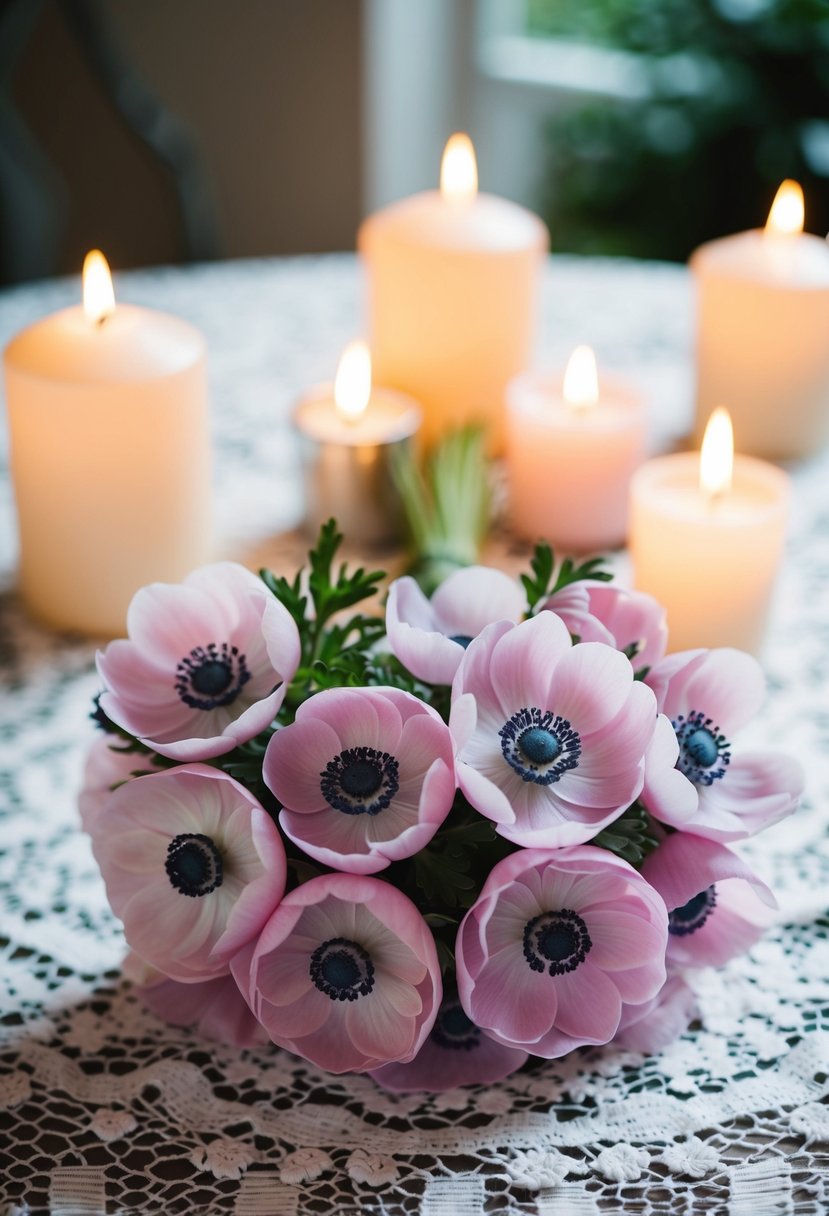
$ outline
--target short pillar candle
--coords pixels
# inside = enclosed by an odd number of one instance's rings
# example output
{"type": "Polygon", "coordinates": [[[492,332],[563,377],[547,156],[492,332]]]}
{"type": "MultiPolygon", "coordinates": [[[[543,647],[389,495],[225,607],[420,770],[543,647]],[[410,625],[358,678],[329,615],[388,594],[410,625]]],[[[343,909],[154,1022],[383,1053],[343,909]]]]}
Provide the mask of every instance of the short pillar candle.
{"type": "Polygon", "coordinates": [[[756,654],[761,648],[775,580],[783,551],[788,513],[789,479],[781,469],[758,459],[741,455],[732,458],[730,424],[724,410],[713,413],[701,454],[686,452],[652,459],[635,473],[631,486],[630,547],[635,587],[656,597],[666,608],[670,652],[700,647],[734,646],[756,654]]]}
{"type": "Polygon", "coordinates": [[[645,416],[642,400],[630,386],[598,376],[592,349],[579,346],[573,353],[562,383],[561,377],[528,373],[514,379],[506,390],[506,454],[510,521],[513,532],[532,541],[542,539],[567,552],[585,552],[620,546],[626,538],[629,485],[632,474],[645,457],[645,416]]]}

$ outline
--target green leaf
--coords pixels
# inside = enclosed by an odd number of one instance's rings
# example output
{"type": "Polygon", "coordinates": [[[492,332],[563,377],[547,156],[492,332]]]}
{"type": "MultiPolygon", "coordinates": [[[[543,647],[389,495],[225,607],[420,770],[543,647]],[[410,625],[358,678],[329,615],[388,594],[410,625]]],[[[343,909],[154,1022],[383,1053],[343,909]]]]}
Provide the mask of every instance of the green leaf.
{"type": "Polygon", "coordinates": [[[570,557],[565,557],[556,571],[554,552],[548,543],[543,541],[536,544],[530,563],[530,573],[520,575],[527,597],[528,615],[535,615],[543,606],[550,596],[573,583],[587,579],[605,582],[612,581],[613,574],[604,568],[606,558],[595,557],[578,564],[570,557]]]}
{"type": "Polygon", "coordinates": [[[392,471],[406,517],[412,553],[410,572],[428,595],[452,570],[476,563],[489,526],[491,503],[484,429],[477,425],[468,425],[447,434],[420,467],[410,449],[400,447],[394,451],[392,471]]]}
{"type": "Polygon", "coordinates": [[[658,841],[653,821],[644,806],[637,801],[591,841],[593,845],[604,848],[625,860],[635,867],[639,867],[648,855],[657,847],[658,841]]]}

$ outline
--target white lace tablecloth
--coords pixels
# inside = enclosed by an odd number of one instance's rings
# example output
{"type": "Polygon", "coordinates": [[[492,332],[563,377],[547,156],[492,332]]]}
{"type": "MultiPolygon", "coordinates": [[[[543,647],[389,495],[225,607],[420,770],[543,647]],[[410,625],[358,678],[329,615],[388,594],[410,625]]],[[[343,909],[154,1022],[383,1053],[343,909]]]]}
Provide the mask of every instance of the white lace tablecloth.
{"type": "MultiPolygon", "coordinates": [[[[808,798],[799,815],[753,842],[745,852],[780,896],[780,922],[748,957],[698,978],[701,1022],[656,1058],[603,1047],[532,1067],[496,1086],[423,1098],[385,1096],[367,1077],[333,1079],[276,1049],[240,1051],[211,1044],[162,1023],[140,1006],[118,971],[125,947],[74,809],[83,752],[93,732],[86,713],[97,686],[91,643],[49,634],[26,620],[14,596],[14,518],[7,474],[0,487],[0,667],[4,684],[0,715],[0,1201],[0,1211],[219,1213],[256,1216],[368,1213],[444,1216],[707,1212],[735,1216],[829,1212],[829,918],[829,490],[829,455],[794,469],[795,499],[791,538],[765,657],[771,697],[745,742],[799,754],[808,769],[808,798]]],[[[286,424],[292,401],[304,387],[330,376],[341,348],[361,328],[361,283],[354,257],[337,256],[140,272],[115,283],[121,297],[184,315],[206,330],[210,346],[218,515],[225,554],[279,561],[297,545],[277,539],[301,517],[295,450],[286,424]]],[[[688,421],[692,317],[689,279],[681,267],[553,258],[545,277],[541,342],[546,360],[560,363],[576,341],[591,340],[604,364],[636,375],[647,389],[658,447],[682,432],[688,421]]],[[[28,286],[0,295],[0,341],[51,309],[76,301],[77,281],[28,286]]]]}

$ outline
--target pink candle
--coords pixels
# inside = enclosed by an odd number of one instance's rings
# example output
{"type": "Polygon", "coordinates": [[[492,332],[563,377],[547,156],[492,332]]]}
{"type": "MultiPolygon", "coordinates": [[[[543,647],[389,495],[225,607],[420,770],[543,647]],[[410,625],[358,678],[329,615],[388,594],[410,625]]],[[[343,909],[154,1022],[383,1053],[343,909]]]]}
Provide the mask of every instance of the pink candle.
{"type": "Polygon", "coordinates": [[[764,461],[743,455],[734,457],[730,422],[724,410],[716,410],[709,421],[701,454],[686,451],[650,460],[636,472],[631,487],[631,529],[630,544],[635,586],[655,596],[666,608],[671,652],[701,647],[733,646],[756,653],[760,649],[777,570],[782,557],[788,513],[789,479],[782,470],[764,461]]]}
{"type": "Polygon", "coordinates": [[[575,553],[620,546],[626,537],[628,491],[631,475],[644,458],[645,422],[642,401],[630,387],[603,379],[599,386],[594,356],[589,347],[579,347],[573,353],[562,384],[560,377],[525,374],[511,381],[506,392],[506,446],[511,526],[516,533],[531,540],[546,539],[554,546],[575,553]]]}

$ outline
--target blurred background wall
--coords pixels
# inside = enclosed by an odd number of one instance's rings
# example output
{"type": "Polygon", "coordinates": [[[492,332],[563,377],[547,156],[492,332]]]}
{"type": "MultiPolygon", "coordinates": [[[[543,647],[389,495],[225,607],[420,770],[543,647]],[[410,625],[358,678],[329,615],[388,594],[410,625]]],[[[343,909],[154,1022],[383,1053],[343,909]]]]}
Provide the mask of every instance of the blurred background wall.
{"type": "Polygon", "coordinates": [[[453,129],[469,129],[477,146],[481,186],[540,210],[552,230],[554,249],[683,260],[702,239],[763,223],[776,187],[787,175],[800,179],[807,194],[807,228],[823,234],[829,229],[829,0],[7,0],[0,10],[0,281],[6,283],[57,273],[76,273],[89,246],[101,245],[116,267],[209,258],[351,249],[361,215],[397,197],[436,185],[442,146],[453,129]]]}

